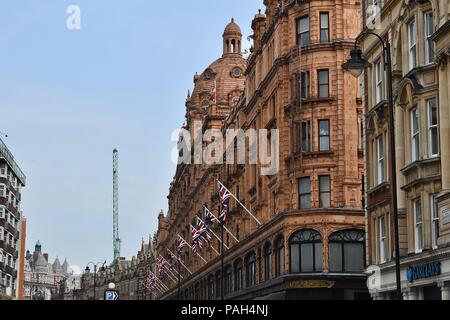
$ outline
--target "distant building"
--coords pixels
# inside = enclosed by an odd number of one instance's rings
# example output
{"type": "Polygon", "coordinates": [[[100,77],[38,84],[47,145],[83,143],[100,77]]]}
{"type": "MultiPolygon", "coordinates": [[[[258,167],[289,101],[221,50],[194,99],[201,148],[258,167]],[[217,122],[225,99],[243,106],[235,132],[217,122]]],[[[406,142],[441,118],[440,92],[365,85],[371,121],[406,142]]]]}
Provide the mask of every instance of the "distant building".
{"type": "Polygon", "coordinates": [[[21,188],[25,186],[26,180],[25,176],[15,161],[13,156],[0,138],[0,300],[4,298],[9,299],[17,299],[19,296],[19,278],[23,273],[23,264],[18,262],[23,258],[23,245],[25,238],[25,222],[20,208],[21,200],[21,188]]]}
{"type": "Polygon", "coordinates": [[[69,299],[69,293],[71,290],[79,288],[79,278],[71,273],[67,259],[66,259],[61,266],[58,256],[53,263],[49,263],[49,258],[48,254],[42,252],[41,243],[38,241],[35,246],[35,250],[32,255],[28,250],[25,259],[25,264],[24,295],[24,300],[62,300],[69,299]]]}

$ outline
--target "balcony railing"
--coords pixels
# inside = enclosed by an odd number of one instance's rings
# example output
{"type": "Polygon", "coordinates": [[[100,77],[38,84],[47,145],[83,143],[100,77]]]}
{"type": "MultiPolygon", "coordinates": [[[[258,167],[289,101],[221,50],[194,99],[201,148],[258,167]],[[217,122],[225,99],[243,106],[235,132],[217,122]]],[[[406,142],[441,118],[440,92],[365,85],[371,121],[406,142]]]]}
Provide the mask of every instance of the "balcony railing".
{"type": "Polygon", "coordinates": [[[25,175],[15,161],[13,156],[12,154],[6,146],[4,142],[0,138],[0,158],[4,158],[9,166],[17,177],[22,183],[24,186],[26,183],[26,177],[25,175]]]}

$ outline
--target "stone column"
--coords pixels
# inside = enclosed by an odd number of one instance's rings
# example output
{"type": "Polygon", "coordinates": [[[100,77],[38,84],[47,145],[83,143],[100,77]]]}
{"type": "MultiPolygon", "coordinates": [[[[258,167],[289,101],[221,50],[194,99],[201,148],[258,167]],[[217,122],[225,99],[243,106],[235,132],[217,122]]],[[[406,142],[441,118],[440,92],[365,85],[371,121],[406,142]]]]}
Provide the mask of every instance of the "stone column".
{"type": "MultiPolygon", "coordinates": [[[[447,71],[449,65],[446,65],[439,68],[439,113],[440,117],[439,121],[440,127],[440,142],[441,146],[440,150],[441,154],[441,159],[450,159],[450,108],[449,104],[450,102],[448,97],[450,88],[450,72],[447,71]]],[[[450,191],[450,162],[446,161],[441,161],[442,169],[442,191],[450,191]]]]}
{"type": "Polygon", "coordinates": [[[418,300],[417,289],[415,288],[410,288],[409,297],[408,301],[409,300],[418,300]]]}
{"type": "Polygon", "coordinates": [[[409,290],[407,290],[403,292],[403,300],[410,300],[409,295],[409,290]]]}
{"type": "Polygon", "coordinates": [[[442,296],[442,300],[448,301],[449,299],[450,301],[450,282],[444,282],[440,285],[442,296]]]}
{"type": "MultiPolygon", "coordinates": [[[[401,170],[405,165],[405,143],[404,120],[404,110],[402,106],[397,106],[396,104],[395,109],[395,134],[396,136],[395,143],[397,162],[396,160],[397,182],[397,192],[398,196],[397,203],[399,209],[406,209],[406,193],[401,189],[405,184],[405,177],[401,170]]],[[[389,151],[387,155],[389,159],[389,151]]]]}

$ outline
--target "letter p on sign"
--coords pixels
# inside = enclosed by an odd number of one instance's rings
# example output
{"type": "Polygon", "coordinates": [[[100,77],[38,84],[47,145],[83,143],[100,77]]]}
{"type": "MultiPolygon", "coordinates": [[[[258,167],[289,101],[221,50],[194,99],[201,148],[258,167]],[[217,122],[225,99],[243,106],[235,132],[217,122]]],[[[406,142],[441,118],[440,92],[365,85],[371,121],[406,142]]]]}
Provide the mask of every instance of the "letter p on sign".
{"type": "Polygon", "coordinates": [[[67,18],[66,25],[68,30],[80,30],[81,28],[81,10],[79,6],[77,5],[69,5],[67,8],[66,13],[70,16],[67,18]]]}

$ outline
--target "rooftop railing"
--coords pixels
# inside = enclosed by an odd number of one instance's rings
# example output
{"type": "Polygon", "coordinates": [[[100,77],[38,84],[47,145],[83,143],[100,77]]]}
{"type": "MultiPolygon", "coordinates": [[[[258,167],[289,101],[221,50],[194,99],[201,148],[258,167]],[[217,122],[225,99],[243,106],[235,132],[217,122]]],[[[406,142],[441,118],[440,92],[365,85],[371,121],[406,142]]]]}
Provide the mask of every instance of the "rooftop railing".
{"type": "Polygon", "coordinates": [[[21,182],[24,186],[26,183],[26,177],[25,175],[15,161],[14,158],[12,154],[6,146],[0,137],[0,158],[1,158],[5,159],[10,168],[21,182]]]}

